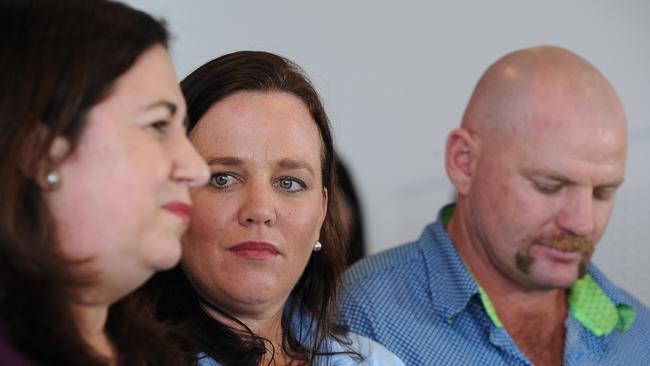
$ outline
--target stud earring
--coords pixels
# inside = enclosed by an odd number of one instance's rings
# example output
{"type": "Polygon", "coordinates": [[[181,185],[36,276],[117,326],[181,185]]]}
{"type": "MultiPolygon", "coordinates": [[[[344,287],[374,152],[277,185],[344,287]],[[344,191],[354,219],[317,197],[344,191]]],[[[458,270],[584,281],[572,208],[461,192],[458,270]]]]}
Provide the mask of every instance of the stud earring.
{"type": "Polygon", "coordinates": [[[316,252],[320,251],[322,248],[322,243],[321,245],[320,241],[317,241],[314,246],[313,251],[316,252]]]}
{"type": "Polygon", "coordinates": [[[50,172],[49,172],[46,177],[45,179],[47,183],[50,188],[57,186],[60,183],[61,179],[60,172],[59,174],[58,170],[54,170],[50,172]]]}

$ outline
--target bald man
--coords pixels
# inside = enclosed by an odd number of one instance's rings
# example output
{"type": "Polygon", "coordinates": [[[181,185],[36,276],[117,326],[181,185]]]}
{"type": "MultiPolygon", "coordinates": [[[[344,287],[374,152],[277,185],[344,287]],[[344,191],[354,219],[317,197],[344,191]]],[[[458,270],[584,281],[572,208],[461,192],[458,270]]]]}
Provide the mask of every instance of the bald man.
{"type": "Polygon", "coordinates": [[[436,222],[426,227],[419,240],[363,260],[347,272],[340,307],[345,323],[354,331],[380,342],[410,365],[650,365],[650,311],[607,279],[589,260],[606,228],[617,190],[623,182],[627,144],[626,122],[623,108],[612,86],[594,66],[572,52],[556,47],[538,47],[510,53],[489,67],[478,83],[468,105],[461,126],[451,132],[447,140],[445,163],[448,175],[458,193],[456,203],[442,208],[436,222]]]}

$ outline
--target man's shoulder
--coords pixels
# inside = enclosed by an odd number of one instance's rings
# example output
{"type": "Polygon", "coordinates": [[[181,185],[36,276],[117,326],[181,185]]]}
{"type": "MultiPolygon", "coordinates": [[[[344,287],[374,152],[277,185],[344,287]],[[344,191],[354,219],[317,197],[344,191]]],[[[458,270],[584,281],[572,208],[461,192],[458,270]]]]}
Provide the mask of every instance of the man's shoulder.
{"type": "Polygon", "coordinates": [[[385,277],[391,277],[408,272],[417,271],[424,265],[423,258],[419,249],[418,241],[413,241],[364,258],[357,262],[346,271],[344,278],[344,286],[362,283],[365,285],[369,282],[385,281],[385,277]]]}
{"type": "Polygon", "coordinates": [[[417,240],[387,250],[363,259],[348,269],[344,275],[342,297],[343,302],[364,298],[364,302],[374,302],[378,305],[390,302],[388,295],[399,295],[403,302],[408,298],[418,304],[427,303],[431,300],[429,294],[437,287],[450,281],[449,271],[441,271],[441,268],[447,268],[453,265],[455,250],[439,220],[426,226],[421,235],[417,240]]]}
{"type": "MultiPolygon", "coordinates": [[[[345,275],[339,305],[339,309],[343,319],[352,330],[372,338],[374,332],[384,332],[381,328],[394,321],[406,322],[414,316],[414,312],[426,311],[424,317],[433,317],[432,307],[435,307],[431,294],[431,283],[441,282],[431,276],[438,276],[438,271],[431,272],[430,258],[438,255],[428,226],[424,231],[420,239],[382,252],[364,259],[348,270],[345,275]]],[[[398,328],[392,327],[391,332],[399,332],[398,328]]]]}

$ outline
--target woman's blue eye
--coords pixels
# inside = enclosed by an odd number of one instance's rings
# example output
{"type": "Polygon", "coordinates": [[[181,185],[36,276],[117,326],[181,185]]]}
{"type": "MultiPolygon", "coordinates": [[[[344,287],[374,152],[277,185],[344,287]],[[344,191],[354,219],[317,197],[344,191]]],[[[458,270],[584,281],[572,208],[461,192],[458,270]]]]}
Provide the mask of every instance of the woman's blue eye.
{"type": "Polygon", "coordinates": [[[209,184],[217,188],[226,188],[232,184],[234,179],[235,178],[231,175],[226,173],[215,173],[217,174],[212,174],[212,175],[209,181],[209,184]]]}
{"type": "Polygon", "coordinates": [[[306,186],[303,182],[295,178],[281,178],[278,182],[278,187],[283,190],[289,192],[298,192],[303,190],[307,187],[306,186]]]}

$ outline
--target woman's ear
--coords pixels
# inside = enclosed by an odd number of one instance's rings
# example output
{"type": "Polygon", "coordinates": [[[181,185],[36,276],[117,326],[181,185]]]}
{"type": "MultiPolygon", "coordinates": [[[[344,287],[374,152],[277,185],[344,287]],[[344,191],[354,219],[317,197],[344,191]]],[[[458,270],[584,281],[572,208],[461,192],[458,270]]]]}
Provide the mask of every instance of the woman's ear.
{"type": "Polygon", "coordinates": [[[327,214],[327,210],[329,202],[327,201],[329,200],[328,191],[326,187],[323,187],[323,195],[322,212],[320,222],[321,228],[323,224],[327,214]]]}
{"type": "Polygon", "coordinates": [[[445,163],[448,176],[455,187],[459,195],[466,195],[471,187],[472,179],[479,153],[479,141],[477,135],[465,128],[461,127],[455,129],[449,134],[446,144],[446,150],[445,163]]]}
{"type": "Polygon", "coordinates": [[[48,151],[47,155],[36,162],[36,167],[33,178],[36,181],[40,188],[45,190],[54,188],[60,184],[61,177],[59,171],[61,166],[70,152],[70,144],[68,140],[61,136],[56,136],[52,142],[48,151]]]}

